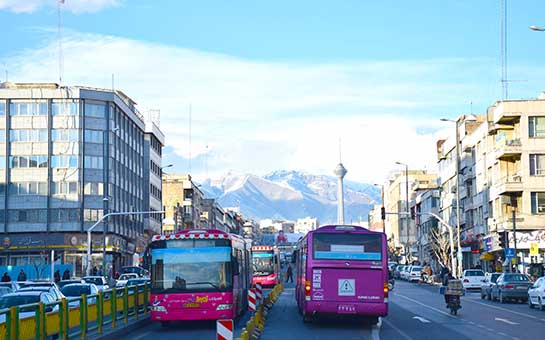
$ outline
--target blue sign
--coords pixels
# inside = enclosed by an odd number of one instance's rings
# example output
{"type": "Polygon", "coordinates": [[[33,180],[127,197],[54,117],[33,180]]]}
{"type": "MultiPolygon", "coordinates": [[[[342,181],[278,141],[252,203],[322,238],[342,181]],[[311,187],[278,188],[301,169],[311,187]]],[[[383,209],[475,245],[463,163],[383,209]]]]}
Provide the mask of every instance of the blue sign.
{"type": "Polygon", "coordinates": [[[504,250],[504,254],[506,258],[512,258],[516,255],[515,254],[514,248],[505,248],[504,250]]]}

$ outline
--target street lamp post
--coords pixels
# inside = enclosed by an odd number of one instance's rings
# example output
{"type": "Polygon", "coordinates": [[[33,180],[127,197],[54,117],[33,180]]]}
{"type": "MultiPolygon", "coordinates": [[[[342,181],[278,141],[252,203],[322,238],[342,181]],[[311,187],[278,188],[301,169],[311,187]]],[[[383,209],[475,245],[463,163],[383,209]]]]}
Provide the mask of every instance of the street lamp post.
{"type": "Polygon", "coordinates": [[[456,181],[456,212],[457,234],[458,261],[457,272],[457,277],[461,277],[463,269],[463,262],[460,258],[462,257],[461,245],[460,214],[460,187],[459,183],[460,155],[459,148],[460,144],[459,125],[459,120],[446,119],[444,118],[440,121],[450,122],[456,124],[456,138],[455,136],[456,144],[456,149],[455,147],[456,157],[455,175],[456,181]]]}
{"type": "Polygon", "coordinates": [[[140,212],[117,212],[105,214],[87,230],[87,252],[86,275],[90,275],[91,268],[90,263],[91,265],[91,254],[92,250],[91,246],[91,234],[92,230],[100,224],[104,220],[110,216],[134,215],[141,215],[157,213],[162,213],[165,211],[142,211],[140,212]]]}
{"type": "Polygon", "coordinates": [[[405,219],[407,238],[406,243],[407,253],[406,255],[408,260],[408,256],[410,252],[409,246],[410,240],[410,219],[409,196],[409,183],[408,168],[408,164],[407,164],[400,162],[396,162],[396,164],[405,166],[405,178],[406,200],[406,211],[407,215],[405,219]]]}

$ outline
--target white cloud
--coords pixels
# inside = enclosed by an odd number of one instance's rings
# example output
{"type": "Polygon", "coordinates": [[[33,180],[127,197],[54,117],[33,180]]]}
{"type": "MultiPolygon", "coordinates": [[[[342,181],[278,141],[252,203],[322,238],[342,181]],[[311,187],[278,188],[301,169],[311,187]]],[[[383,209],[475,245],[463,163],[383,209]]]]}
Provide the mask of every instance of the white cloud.
{"type": "MultiPolygon", "coordinates": [[[[338,160],[338,138],[342,137],[343,160],[349,172],[348,179],[374,181],[384,179],[398,160],[409,163],[413,167],[434,166],[436,131],[446,127],[437,120],[446,114],[453,117],[464,109],[468,92],[488,104],[488,96],[474,76],[487,60],[377,61],[306,63],[253,61],[220,54],[208,53],[161,44],[130,40],[116,37],[68,32],[64,42],[65,84],[110,88],[112,72],[117,86],[140,104],[140,109],[161,108],[161,126],[166,135],[166,142],[180,155],[188,158],[188,111],[192,104],[192,157],[197,158],[205,154],[210,172],[225,170],[261,174],[277,169],[300,169],[318,173],[330,173],[338,160]]],[[[54,81],[57,77],[56,43],[23,51],[5,61],[9,66],[12,80],[18,82],[54,81]]]]}
{"type": "MultiPolygon", "coordinates": [[[[31,13],[44,8],[50,8],[57,6],[58,0],[0,0],[0,10],[6,10],[18,13],[31,13]]],[[[116,6],[120,5],[121,0],[65,0],[62,9],[78,14],[81,13],[90,13],[97,12],[108,7],[116,6]]]]}

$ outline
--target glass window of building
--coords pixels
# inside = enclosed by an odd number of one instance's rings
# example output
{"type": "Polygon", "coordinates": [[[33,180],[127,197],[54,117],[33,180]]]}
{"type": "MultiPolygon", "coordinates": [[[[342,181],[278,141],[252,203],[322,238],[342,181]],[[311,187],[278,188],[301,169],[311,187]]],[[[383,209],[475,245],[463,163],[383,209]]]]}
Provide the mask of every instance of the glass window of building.
{"type": "Polygon", "coordinates": [[[105,118],[106,108],[107,107],[103,104],[87,103],[85,103],[85,116],[90,117],[105,118]]]}
{"type": "Polygon", "coordinates": [[[5,169],[6,167],[6,157],[4,156],[0,156],[0,169],[5,169]]]}
{"type": "Polygon", "coordinates": [[[78,194],[78,182],[67,182],[61,181],[63,182],[53,182],[51,188],[52,194],[57,195],[67,195],[78,194]]]}
{"type": "Polygon", "coordinates": [[[6,114],[6,105],[4,101],[0,101],[0,116],[5,116],[6,114]]]}
{"type": "Polygon", "coordinates": [[[87,184],[86,182],[84,189],[84,193],[87,195],[103,195],[103,183],[99,182],[88,182],[87,184]]]}
{"type": "Polygon", "coordinates": [[[77,168],[78,166],[78,156],[72,155],[73,156],[57,155],[51,157],[51,167],[54,168],[77,168]]]}
{"type": "Polygon", "coordinates": [[[529,126],[529,137],[534,138],[536,138],[545,137],[545,116],[532,116],[528,117],[529,121],[528,120],[529,126]]]}
{"type": "Polygon", "coordinates": [[[71,115],[69,116],[78,115],[79,113],[79,105],[78,101],[74,100],[63,100],[61,101],[53,101],[52,104],[52,115],[71,115]]]}
{"type": "Polygon", "coordinates": [[[87,130],[86,128],[85,133],[85,142],[92,143],[103,143],[103,139],[104,131],[100,130],[87,130]]]}
{"type": "Polygon", "coordinates": [[[534,176],[538,176],[545,175],[545,154],[531,154],[529,155],[530,159],[530,175],[534,176]]]}
{"type": "Polygon", "coordinates": [[[95,156],[85,156],[84,163],[85,168],[92,169],[103,169],[103,157],[95,156]]]}
{"type": "Polygon", "coordinates": [[[5,143],[6,137],[6,131],[4,129],[0,129],[0,143],[5,143]]]}
{"type": "Polygon", "coordinates": [[[531,192],[531,210],[532,214],[545,214],[545,192],[531,192]]]}
{"type": "Polygon", "coordinates": [[[23,102],[15,101],[10,104],[10,116],[37,115],[47,115],[47,102],[23,102]]]}
{"type": "Polygon", "coordinates": [[[79,138],[78,137],[79,133],[78,129],[52,129],[51,131],[52,141],[76,142],[77,142],[79,138]]]}

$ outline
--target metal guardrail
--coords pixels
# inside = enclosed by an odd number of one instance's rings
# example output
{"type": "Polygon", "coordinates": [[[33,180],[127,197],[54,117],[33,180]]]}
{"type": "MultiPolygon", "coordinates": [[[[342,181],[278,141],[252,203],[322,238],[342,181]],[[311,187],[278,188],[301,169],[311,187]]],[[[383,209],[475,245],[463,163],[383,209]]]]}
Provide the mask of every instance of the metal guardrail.
{"type": "Polygon", "coordinates": [[[51,336],[58,336],[58,339],[65,340],[77,337],[81,339],[86,339],[88,332],[96,331],[98,335],[102,334],[105,326],[110,326],[115,329],[119,320],[126,324],[131,316],[136,320],[148,313],[147,309],[150,291],[148,284],[133,286],[127,286],[122,289],[110,289],[102,291],[95,295],[83,295],[78,298],[66,299],[50,304],[40,303],[18,306],[0,310],[0,317],[4,316],[5,322],[0,324],[0,339],[15,340],[23,340],[30,339],[43,340],[51,336]],[[31,311],[34,310],[35,315],[19,319],[19,312],[24,311],[31,311]],[[69,303],[77,300],[80,305],[71,307],[69,303]],[[89,299],[93,299],[94,303],[89,303],[89,299]]]}

